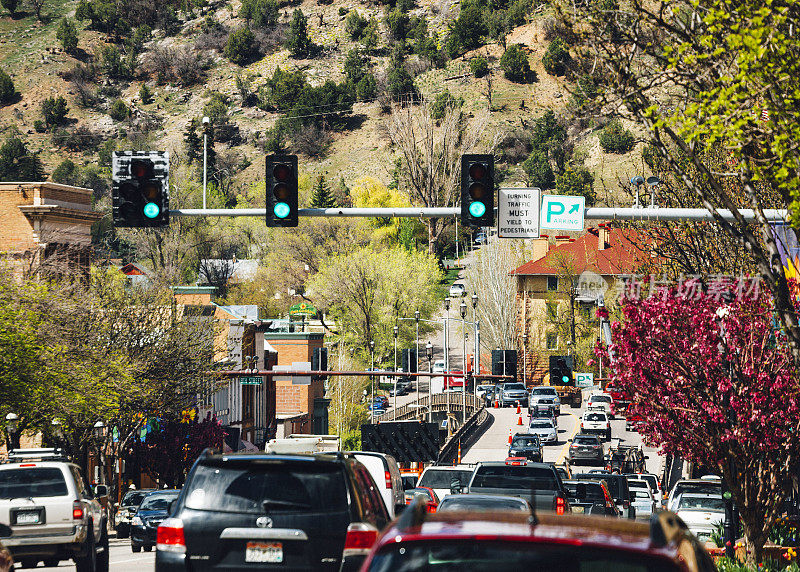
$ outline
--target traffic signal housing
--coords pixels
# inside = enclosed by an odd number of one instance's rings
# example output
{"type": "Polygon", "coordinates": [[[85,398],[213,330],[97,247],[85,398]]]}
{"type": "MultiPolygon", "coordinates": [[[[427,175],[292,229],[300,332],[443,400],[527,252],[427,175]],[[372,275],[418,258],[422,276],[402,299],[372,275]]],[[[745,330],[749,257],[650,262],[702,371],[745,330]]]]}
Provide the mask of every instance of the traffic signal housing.
{"type": "Polygon", "coordinates": [[[550,385],[574,385],[573,364],[573,360],[571,356],[550,356],[550,385]]]}
{"type": "Polygon", "coordinates": [[[477,227],[494,226],[494,219],[495,188],[494,183],[494,156],[489,154],[468,154],[461,157],[461,220],[463,225],[477,227]]]}
{"type": "Polygon", "coordinates": [[[165,151],[117,151],[112,154],[112,214],[114,227],[145,228],[159,228],[169,226],[169,154],[165,151]]]}
{"type": "Polygon", "coordinates": [[[266,157],[266,226],[271,227],[298,227],[298,160],[296,155],[271,155],[266,157]]]}

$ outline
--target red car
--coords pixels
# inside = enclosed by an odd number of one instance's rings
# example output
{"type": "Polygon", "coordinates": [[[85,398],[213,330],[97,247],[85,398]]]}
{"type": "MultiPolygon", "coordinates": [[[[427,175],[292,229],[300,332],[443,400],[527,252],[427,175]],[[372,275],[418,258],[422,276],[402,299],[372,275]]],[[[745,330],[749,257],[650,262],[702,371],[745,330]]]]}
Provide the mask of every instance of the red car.
{"type": "Polygon", "coordinates": [[[561,572],[620,569],[645,572],[709,572],[716,569],[710,557],[681,520],[672,513],[665,512],[653,517],[649,523],[589,516],[543,514],[539,515],[508,511],[485,512],[447,511],[431,515],[426,512],[423,504],[416,500],[377,540],[362,567],[362,572],[423,570],[427,571],[518,570],[557,570],[561,572]]]}
{"type": "Polygon", "coordinates": [[[638,431],[640,426],[644,421],[641,415],[637,414],[632,414],[627,416],[626,421],[626,431],[638,431]]]}
{"type": "Polygon", "coordinates": [[[624,391],[612,385],[607,385],[604,391],[611,396],[612,400],[611,408],[613,413],[620,416],[624,415],[631,400],[630,396],[624,391]]]}
{"type": "Polygon", "coordinates": [[[426,512],[431,513],[436,512],[440,500],[434,490],[428,487],[417,487],[412,489],[407,490],[404,492],[405,496],[406,505],[410,505],[416,496],[420,496],[424,497],[425,501],[426,512]]]}

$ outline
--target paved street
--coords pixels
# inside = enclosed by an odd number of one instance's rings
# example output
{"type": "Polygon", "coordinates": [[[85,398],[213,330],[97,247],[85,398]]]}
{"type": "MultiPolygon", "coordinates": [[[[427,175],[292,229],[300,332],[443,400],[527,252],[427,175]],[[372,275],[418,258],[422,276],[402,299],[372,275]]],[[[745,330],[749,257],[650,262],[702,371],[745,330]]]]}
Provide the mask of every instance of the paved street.
{"type": "MultiPolygon", "coordinates": [[[[112,536],[110,540],[110,569],[114,572],[136,572],[149,571],[154,569],[155,551],[149,552],[132,553],[129,539],[117,539],[112,536]]],[[[66,561],[62,561],[58,567],[50,568],[43,568],[41,562],[35,570],[62,570],[69,569],[74,570],[76,565],[70,560],[66,561]]]]}

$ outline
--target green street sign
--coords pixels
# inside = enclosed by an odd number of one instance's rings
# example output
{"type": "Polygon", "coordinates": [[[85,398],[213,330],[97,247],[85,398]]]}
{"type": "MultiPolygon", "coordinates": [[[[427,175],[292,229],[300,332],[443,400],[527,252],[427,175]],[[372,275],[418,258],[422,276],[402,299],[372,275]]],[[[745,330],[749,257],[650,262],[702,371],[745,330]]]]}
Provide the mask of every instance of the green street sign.
{"type": "Polygon", "coordinates": [[[244,376],[238,378],[242,386],[243,385],[251,385],[258,386],[262,385],[263,380],[261,376],[244,376]]]}

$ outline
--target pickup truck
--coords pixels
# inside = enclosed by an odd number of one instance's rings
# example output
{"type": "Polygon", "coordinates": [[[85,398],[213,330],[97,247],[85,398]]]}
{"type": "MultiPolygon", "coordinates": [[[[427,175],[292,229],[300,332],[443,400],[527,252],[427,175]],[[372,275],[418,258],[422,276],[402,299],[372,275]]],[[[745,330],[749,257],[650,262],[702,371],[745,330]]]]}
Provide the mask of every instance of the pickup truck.
{"type": "Polygon", "coordinates": [[[503,462],[488,462],[478,463],[467,490],[470,494],[509,495],[525,498],[538,511],[550,511],[560,515],[571,511],[567,498],[567,492],[554,468],[551,464],[530,462],[520,458],[511,458],[503,462]]]}

